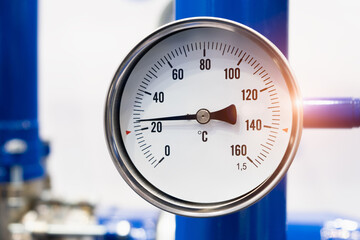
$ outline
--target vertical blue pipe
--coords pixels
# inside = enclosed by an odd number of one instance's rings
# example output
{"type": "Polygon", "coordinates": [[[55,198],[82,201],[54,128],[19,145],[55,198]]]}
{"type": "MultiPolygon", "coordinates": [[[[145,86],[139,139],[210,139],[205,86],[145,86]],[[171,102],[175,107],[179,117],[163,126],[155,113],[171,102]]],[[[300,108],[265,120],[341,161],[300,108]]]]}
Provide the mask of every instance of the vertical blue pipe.
{"type": "Polygon", "coordinates": [[[287,58],[288,51],[288,0],[206,0],[199,0],[195,1],[187,0],[175,0],[175,15],[176,19],[181,19],[189,17],[210,16],[223,18],[239,22],[252,28],[259,32],[266,37],[278,47],[287,58]]]}
{"type": "MultiPolygon", "coordinates": [[[[252,206],[244,210],[229,215],[211,218],[193,218],[178,216],[176,218],[176,240],[223,240],[227,239],[256,240],[282,240],[286,239],[286,177],[278,185],[274,190],[261,200],[252,206]]],[[[246,25],[256,30],[273,42],[282,52],[286,57],[288,52],[288,0],[199,0],[195,1],[191,0],[176,0],[175,5],[175,11],[176,19],[180,19],[189,17],[206,16],[220,17],[236,21],[246,25]]]]}
{"type": "Polygon", "coordinates": [[[37,21],[38,7],[37,0],[0,0],[0,183],[6,183],[12,181],[11,172],[14,167],[20,168],[23,181],[38,178],[44,175],[44,164],[42,158],[48,151],[48,147],[43,145],[39,138],[38,118],[37,87],[37,21]]]}

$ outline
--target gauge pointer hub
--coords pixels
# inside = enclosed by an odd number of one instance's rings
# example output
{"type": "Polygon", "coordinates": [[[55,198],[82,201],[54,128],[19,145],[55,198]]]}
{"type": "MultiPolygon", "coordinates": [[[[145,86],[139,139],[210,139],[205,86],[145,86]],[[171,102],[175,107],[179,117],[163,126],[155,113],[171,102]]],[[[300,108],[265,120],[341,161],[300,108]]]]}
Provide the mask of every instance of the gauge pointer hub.
{"type": "Polygon", "coordinates": [[[163,121],[184,120],[195,120],[201,124],[206,124],[211,120],[217,120],[226,122],[230,124],[235,125],[237,120],[237,113],[236,108],[234,104],[232,104],[227,107],[223,109],[219,110],[215,112],[211,112],[206,109],[201,109],[195,114],[191,114],[175,116],[163,117],[158,118],[142,119],[138,120],[138,122],[151,121],[163,121]]]}

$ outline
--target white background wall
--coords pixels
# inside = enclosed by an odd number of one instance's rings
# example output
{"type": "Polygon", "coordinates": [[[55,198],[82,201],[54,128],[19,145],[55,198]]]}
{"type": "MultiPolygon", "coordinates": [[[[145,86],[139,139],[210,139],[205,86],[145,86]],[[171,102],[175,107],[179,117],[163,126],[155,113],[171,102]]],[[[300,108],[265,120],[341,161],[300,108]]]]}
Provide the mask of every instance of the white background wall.
{"type": "MultiPolygon", "coordinates": [[[[127,52],[139,41],[158,26],[159,17],[169,0],[54,0],[48,1],[40,0],[39,38],[40,116],[42,137],[51,141],[52,151],[49,161],[49,170],[52,177],[54,194],[63,198],[73,200],[86,200],[125,207],[151,207],[128,187],[118,174],[109,156],[105,142],[103,126],[104,104],[107,90],[114,73],[127,52]]],[[[332,1],[326,0],[292,0],[290,4],[290,61],[297,77],[304,97],[360,96],[360,13],[360,1],[356,0],[332,1]]],[[[359,155],[360,139],[360,130],[312,130],[306,129],[303,133],[300,149],[288,176],[288,207],[290,211],[305,212],[328,212],[351,216],[360,217],[360,159],[359,155]]]]}

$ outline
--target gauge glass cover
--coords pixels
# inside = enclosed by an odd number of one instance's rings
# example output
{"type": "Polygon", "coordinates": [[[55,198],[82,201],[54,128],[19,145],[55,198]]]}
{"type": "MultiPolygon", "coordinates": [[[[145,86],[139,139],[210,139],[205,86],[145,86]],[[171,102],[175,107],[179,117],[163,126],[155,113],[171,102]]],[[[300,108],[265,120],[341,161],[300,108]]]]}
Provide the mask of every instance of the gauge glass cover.
{"type": "Polygon", "coordinates": [[[214,18],[193,18],[176,22],[159,29],[134,48],[123,62],[114,78],[108,97],[106,108],[106,129],[109,146],[115,163],[123,177],[134,190],[147,200],[161,208],[174,213],[190,216],[214,216],[234,211],[248,206],[260,199],[274,187],[281,179],[290,165],[298,145],[301,133],[302,120],[301,107],[299,103],[299,92],[293,75],[286,60],[275,46],[257,32],[235,22],[214,18]]]}

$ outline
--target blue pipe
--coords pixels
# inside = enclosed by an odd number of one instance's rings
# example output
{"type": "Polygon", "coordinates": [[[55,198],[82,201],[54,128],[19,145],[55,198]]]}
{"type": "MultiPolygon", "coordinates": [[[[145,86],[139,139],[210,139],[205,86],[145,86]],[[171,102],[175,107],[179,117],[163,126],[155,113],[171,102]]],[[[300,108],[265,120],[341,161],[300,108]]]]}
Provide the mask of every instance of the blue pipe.
{"type": "Polygon", "coordinates": [[[303,102],[304,120],[304,124],[303,122],[305,128],[349,128],[360,127],[360,99],[346,98],[314,98],[312,99],[305,99],[303,102]]]}
{"type": "Polygon", "coordinates": [[[0,0],[0,183],[7,183],[14,180],[12,174],[14,168],[20,169],[21,180],[30,180],[42,177],[45,173],[43,158],[49,151],[48,145],[41,142],[39,135],[37,99],[37,18],[38,10],[37,0],[0,0]]]}
{"type": "Polygon", "coordinates": [[[222,240],[226,239],[253,240],[282,240],[286,239],[285,233],[286,227],[286,180],[282,180],[275,189],[264,198],[257,203],[250,207],[232,214],[218,217],[206,218],[193,218],[180,216],[176,216],[176,240],[196,240],[222,240]]]}
{"type": "MultiPolygon", "coordinates": [[[[229,215],[211,218],[192,218],[180,216],[176,216],[176,240],[217,240],[230,239],[253,240],[282,240],[286,239],[286,178],[284,178],[273,191],[257,203],[246,209],[229,215]]],[[[236,21],[246,25],[256,30],[262,34],[275,44],[282,52],[286,57],[288,52],[288,1],[286,0],[220,0],[176,0],[175,5],[175,11],[176,19],[180,19],[189,17],[206,16],[220,17],[236,21]]]]}
{"type": "Polygon", "coordinates": [[[287,58],[288,51],[288,0],[206,0],[198,0],[194,1],[188,0],[175,0],[175,19],[181,19],[191,17],[208,16],[219,17],[235,21],[246,25],[256,30],[266,37],[278,47],[287,58]]]}

